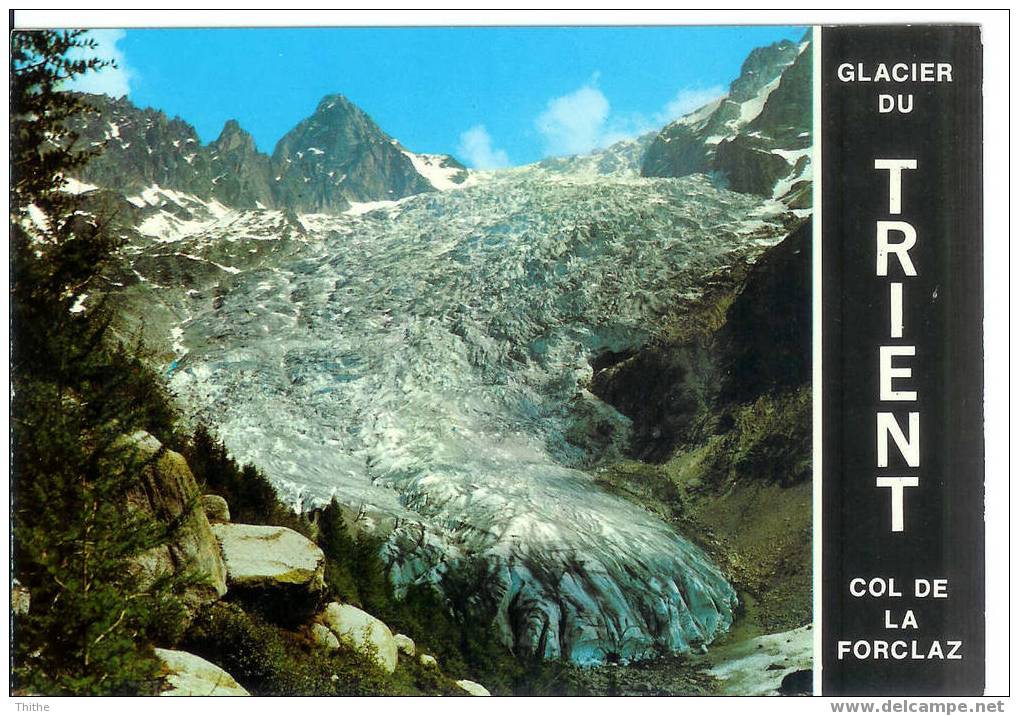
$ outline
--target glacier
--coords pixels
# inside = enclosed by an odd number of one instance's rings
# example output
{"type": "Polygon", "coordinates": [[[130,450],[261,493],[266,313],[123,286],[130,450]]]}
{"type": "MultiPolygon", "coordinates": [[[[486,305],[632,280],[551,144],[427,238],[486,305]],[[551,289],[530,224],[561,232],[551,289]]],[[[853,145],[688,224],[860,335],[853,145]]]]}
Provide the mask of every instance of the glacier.
{"type": "Polygon", "coordinates": [[[779,202],[717,188],[704,174],[675,179],[560,171],[534,166],[471,174],[463,186],[334,214],[285,215],[283,211],[210,209],[205,220],[163,221],[157,237],[136,236],[129,253],[140,293],[134,304],[165,337],[172,387],[194,415],[213,424],[235,458],[258,465],[293,504],[305,510],[337,497],[364,529],[380,536],[394,585],[427,584],[467,602],[458,606],[492,617],[503,638],[517,653],[590,664],[699,649],[729,629],[738,600],[732,587],[705,554],[658,517],[595,486],[596,466],[622,456],[630,430],[628,419],[587,391],[592,359],[604,352],[633,350],[653,339],[671,308],[699,293],[707,276],[741,257],[749,259],[784,238],[791,215],[779,202]],[[173,262],[188,264],[170,280],[160,277],[173,262]],[[156,290],[170,320],[151,309],[156,290]]]}

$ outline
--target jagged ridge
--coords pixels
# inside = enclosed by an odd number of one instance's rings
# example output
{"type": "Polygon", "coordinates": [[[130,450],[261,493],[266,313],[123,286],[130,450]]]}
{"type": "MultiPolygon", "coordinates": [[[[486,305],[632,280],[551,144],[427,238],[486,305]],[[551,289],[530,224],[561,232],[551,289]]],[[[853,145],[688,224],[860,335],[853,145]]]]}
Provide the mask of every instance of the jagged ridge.
{"type": "Polygon", "coordinates": [[[340,94],[323,98],[315,112],[280,139],[271,157],[258,152],[253,139],[234,119],[227,122],[218,138],[206,146],[202,145],[193,127],[179,118],[168,119],[161,111],[137,108],[125,98],[115,100],[103,95],[88,95],[86,99],[97,111],[82,118],[74,128],[83,147],[101,148],[103,153],[81,169],[79,180],[132,195],[156,187],[218,201],[233,208],[283,208],[300,212],[343,211],[350,203],[398,199],[413,194],[444,189],[462,182],[468,177],[464,167],[448,155],[419,155],[408,151],[386,134],[365,113],[340,94]]]}

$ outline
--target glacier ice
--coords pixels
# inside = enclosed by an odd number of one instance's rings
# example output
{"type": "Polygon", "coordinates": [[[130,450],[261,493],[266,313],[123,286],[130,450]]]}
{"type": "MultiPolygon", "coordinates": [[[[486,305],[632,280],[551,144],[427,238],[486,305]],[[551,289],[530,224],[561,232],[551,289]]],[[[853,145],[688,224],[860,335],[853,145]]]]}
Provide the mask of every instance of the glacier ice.
{"type": "MultiPolygon", "coordinates": [[[[335,496],[382,536],[395,584],[430,583],[449,593],[469,575],[473,583],[457,592],[481,613],[493,614],[504,640],[519,652],[589,663],[682,651],[711,641],[730,626],[737,597],[719,570],[699,549],[654,515],[597,487],[587,468],[625,443],[629,421],[604,403],[598,407],[599,420],[610,425],[614,437],[601,446],[575,445],[569,441],[569,427],[585,416],[576,406],[598,400],[584,390],[595,354],[636,348],[653,338],[664,315],[682,298],[696,294],[705,275],[782,239],[784,214],[780,204],[715,188],[703,174],[677,179],[570,175],[536,166],[476,174],[462,187],[347,214],[300,216],[300,236],[267,258],[262,246],[283,235],[281,212],[250,211],[209,221],[171,246],[178,255],[202,259],[206,269],[175,295],[160,293],[182,322],[165,331],[176,360],[171,386],[199,416],[209,417],[236,458],[258,464],[290,500],[307,508],[335,496]]],[[[140,236],[134,260],[143,274],[142,257],[167,256],[167,244],[140,236]]]]}

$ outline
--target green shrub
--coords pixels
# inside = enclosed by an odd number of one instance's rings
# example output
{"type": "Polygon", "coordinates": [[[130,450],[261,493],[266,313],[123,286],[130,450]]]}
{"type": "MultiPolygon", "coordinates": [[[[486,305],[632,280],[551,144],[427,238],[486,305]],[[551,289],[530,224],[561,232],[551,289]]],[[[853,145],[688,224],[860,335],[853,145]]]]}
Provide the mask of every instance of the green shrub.
{"type": "Polygon", "coordinates": [[[387,676],[369,656],[341,646],[339,651],[329,654],[318,648],[299,634],[272,625],[232,604],[215,602],[199,612],[184,638],[183,647],[224,669],[254,695],[371,695],[392,693],[387,676]]]}

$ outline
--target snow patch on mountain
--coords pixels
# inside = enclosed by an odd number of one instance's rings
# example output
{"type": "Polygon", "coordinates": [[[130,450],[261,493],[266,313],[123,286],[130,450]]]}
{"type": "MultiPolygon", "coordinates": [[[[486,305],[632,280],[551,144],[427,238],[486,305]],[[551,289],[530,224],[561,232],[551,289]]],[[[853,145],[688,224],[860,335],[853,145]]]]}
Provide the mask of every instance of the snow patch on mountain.
{"type": "Polygon", "coordinates": [[[430,183],[436,190],[443,191],[455,188],[461,185],[464,178],[465,170],[459,166],[448,164],[449,159],[448,155],[418,154],[402,149],[404,155],[410,159],[416,171],[430,183]]]}

